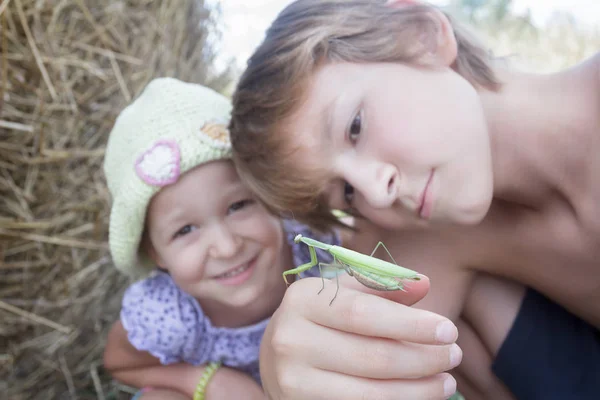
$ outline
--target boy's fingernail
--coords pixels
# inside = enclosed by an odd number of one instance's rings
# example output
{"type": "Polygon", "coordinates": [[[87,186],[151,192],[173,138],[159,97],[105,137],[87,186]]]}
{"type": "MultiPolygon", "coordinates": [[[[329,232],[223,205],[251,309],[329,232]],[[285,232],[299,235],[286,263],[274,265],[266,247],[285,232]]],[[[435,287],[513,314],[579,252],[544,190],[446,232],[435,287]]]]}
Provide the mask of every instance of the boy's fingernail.
{"type": "Polygon", "coordinates": [[[449,353],[450,351],[450,367],[453,368],[457,366],[461,363],[462,359],[462,351],[458,345],[457,344],[453,344],[450,348],[449,353]]]}
{"type": "Polygon", "coordinates": [[[449,376],[444,382],[444,394],[445,398],[448,398],[452,396],[456,391],[456,380],[451,376],[449,376]]]}
{"type": "Polygon", "coordinates": [[[442,343],[454,343],[458,336],[458,332],[456,327],[451,321],[445,321],[438,324],[436,328],[436,340],[442,343]]]}

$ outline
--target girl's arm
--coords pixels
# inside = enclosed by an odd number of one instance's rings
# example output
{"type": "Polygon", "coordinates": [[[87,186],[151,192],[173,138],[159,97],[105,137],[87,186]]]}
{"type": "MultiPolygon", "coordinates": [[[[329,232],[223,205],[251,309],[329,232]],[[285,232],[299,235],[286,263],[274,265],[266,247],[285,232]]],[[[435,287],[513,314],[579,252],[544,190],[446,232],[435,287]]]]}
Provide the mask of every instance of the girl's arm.
{"type": "Polygon", "coordinates": [[[122,370],[144,367],[160,366],[161,365],[158,359],[147,352],[138,350],[132,346],[127,337],[127,333],[124,328],[120,320],[118,320],[113,325],[107,337],[107,342],[104,353],[104,367],[114,375],[122,370]]]}
{"type": "MultiPolygon", "coordinates": [[[[204,366],[198,366],[182,363],[167,365],[161,365],[158,359],[146,352],[138,350],[132,346],[127,338],[127,334],[120,321],[116,321],[109,333],[104,354],[104,366],[116,380],[128,385],[139,388],[148,387],[154,387],[175,390],[192,398],[197,385],[204,371],[204,366]]],[[[214,375],[207,388],[207,398],[236,399],[241,398],[256,399],[265,399],[260,386],[248,375],[233,369],[221,367],[214,375]]]]}

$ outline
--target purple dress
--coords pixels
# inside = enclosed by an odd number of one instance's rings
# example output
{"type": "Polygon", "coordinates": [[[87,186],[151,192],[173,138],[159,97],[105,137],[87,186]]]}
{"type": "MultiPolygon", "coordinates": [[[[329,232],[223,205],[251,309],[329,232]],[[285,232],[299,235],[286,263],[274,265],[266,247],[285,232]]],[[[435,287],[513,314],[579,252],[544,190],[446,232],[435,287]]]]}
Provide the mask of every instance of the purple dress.
{"type": "MultiPolygon", "coordinates": [[[[131,344],[138,350],[148,352],[160,360],[163,365],[182,362],[197,365],[213,361],[222,361],[224,365],[241,370],[249,374],[260,384],[259,365],[259,351],[260,343],[269,318],[249,326],[238,328],[215,327],[205,315],[196,299],[179,289],[167,273],[157,271],[152,276],[131,285],[125,292],[120,317],[131,344]]],[[[339,235],[318,235],[304,225],[291,221],[283,221],[287,241],[292,247],[294,267],[310,261],[308,247],[302,243],[296,244],[293,240],[298,233],[331,244],[339,244],[339,235]]],[[[316,249],[320,262],[331,262],[333,257],[327,252],[316,249]]],[[[319,276],[319,267],[313,267],[300,276],[319,276]]]]}

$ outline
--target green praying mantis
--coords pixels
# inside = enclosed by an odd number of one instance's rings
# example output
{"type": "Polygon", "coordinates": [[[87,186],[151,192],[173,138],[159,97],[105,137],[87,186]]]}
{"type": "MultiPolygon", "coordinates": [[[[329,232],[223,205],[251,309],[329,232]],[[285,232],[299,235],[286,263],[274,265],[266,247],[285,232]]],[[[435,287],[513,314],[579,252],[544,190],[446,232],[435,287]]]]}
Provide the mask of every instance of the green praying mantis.
{"type": "MultiPolygon", "coordinates": [[[[288,270],[283,273],[284,281],[289,284],[286,277],[287,275],[298,274],[311,268],[318,264],[320,272],[322,266],[332,266],[336,268],[343,269],[360,283],[368,287],[376,290],[385,291],[404,290],[403,280],[411,280],[415,281],[420,279],[419,275],[414,271],[397,265],[390,253],[382,242],[379,242],[373,251],[370,256],[339,246],[327,244],[298,234],[294,239],[295,243],[303,243],[308,246],[311,258],[310,262],[301,265],[293,269],[288,270]],[[318,262],[315,247],[329,252],[334,258],[333,263],[329,264],[318,262]],[[391,263],[372,256],[380,245],[384,248],[394,263],[391,263]]],[[[336,280],[337,286],[335,295],[329,304],[331,305],[337,296],[339,289],[339,281],[336,280]]],[[[324,280],[322,276],[323,286],[318,293],[320,294],[324,288],[324,280]]]]}

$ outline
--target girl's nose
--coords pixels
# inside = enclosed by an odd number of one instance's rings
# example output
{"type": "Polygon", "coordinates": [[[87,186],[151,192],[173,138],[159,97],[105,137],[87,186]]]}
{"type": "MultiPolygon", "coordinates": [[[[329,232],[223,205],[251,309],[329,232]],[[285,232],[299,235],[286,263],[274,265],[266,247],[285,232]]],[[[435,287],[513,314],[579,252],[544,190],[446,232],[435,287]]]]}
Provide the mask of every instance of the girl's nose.
{"type": "Polygon", "coordinates": [[[209,249],[209,255],[214,258],[230,258],[236,255],[240,248],[242,242],[239,236],[234,233],[227,227],[222,224],[219,224],[212,233],[212,243],[209,249]]]}

